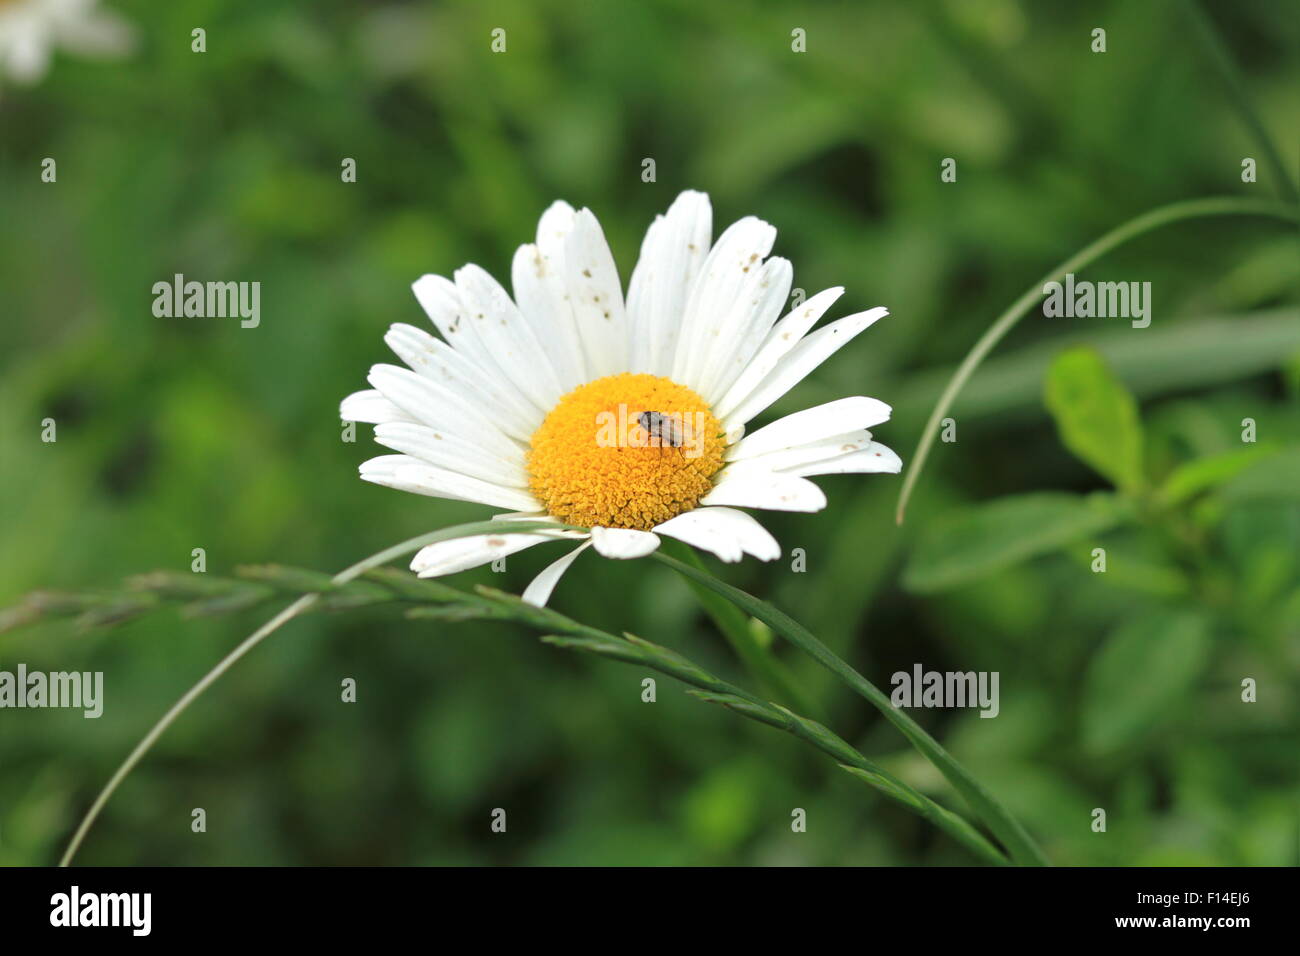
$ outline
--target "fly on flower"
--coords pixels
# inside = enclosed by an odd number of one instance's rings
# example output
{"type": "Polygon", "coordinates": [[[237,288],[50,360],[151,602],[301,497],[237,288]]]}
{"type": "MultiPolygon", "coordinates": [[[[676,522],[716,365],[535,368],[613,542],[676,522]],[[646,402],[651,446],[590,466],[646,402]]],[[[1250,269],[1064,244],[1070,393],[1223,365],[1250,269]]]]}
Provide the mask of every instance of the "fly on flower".
{"type": "Polygon", "coordinates": [[[543,606],[570,563],[589,546],[610,559],[649,555],[665,534],[734,562],[747,553],[767,562],[781,554],[776,540],[742,508],[808,512],[824,509],[827,498],[809,476],[846,473],[898,473],[902,461],[867,430],[889,420],[890,407],[872,397],[852,396],[788,415],[745,436],[746,425],[888,310],[878,307],[811,329],[843,292],[839,286],[817,294],[781,317],[793,281],[790,261],[770,255],[776,229],[753,216],[739,220],[712,242],[712,211],[707,195],[687,190],[649,227],[625,298],[612,255],[594,214],[556,201],[541,217],[535,242],[519,248],[512,266],[513,297],[483,269],[467,264],[450,279],[426,274],[412,288],[442,338],[407,324],[393,324],[384,339],[407,367],[381,364],[370,369],[371,388],[346,397],[340,409],[343,420],[374,423],[376,441],[395,452],[362,463],[361,478],[392,488],[502,508],[503,532],[439,542],[416,553],[410,568],[426,578],[479,566],[539,544],[573,539],[582,543],[543,571],[524,591],[524,600],[543,606]],[[621,441],[596,440],[592,422],[612,419],[620,408],[646,410],[617,418],[621,441]],[[508,532],[511,520],[554,522],[556,531],[508,532]],[[694,454],[664,454],[687,438],[682,423],[690,423],[694,454]]]}
{"type": "Polygon", "coordinates": [[[656,440],[661,446],[680,447],[686,443],[686,430],[685,423],[672,415],[654,411],[645,411],[638,416],[638,422],[649,437],[656,440]]]}

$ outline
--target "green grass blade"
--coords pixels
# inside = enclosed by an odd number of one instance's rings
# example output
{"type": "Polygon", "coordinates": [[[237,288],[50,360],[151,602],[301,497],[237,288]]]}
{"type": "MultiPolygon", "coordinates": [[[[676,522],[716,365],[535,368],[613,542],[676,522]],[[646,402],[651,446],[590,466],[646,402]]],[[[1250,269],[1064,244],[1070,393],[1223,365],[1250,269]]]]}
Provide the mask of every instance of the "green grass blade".
{"type": "Polygon", "coordinates": [[[797,622],[769,604],[708,574],[656,551],[654,557],[688,578],[696,581],[735,604],[742,610],[762,621],[837,676],[879,710],[949,781],[1007,849],[1015,861],[1023,865],[1048,865],[1047,859],[1021,824],[932,737],[901,710],[893,707],[887,695],[840,658],[797,622]]]}
{"type": "MultiPolygon", "coordinates": [[[[734,605],[691,579],[687,579],[687,583],[706,612],[754,678],[774,699],[782,701],[806,713],[819,713],[820,709],[799,685],[790,670],[766,647],[759,643],[749,626],[749,617],[734,605]]],[[[683,545],[670,548],[682,560],[703,573],[709,573],[694,550],[683,545]]]]}
{"type": "MultiPolygon", "coordinates": [[[[1011,861],[966,820],[885,771],[823,725],[775,704],[765,701],[708,673],[678,653],[629,634],[623,640],[569,621],[577,633],[544,635],[543,642],[567,649],[585,652],[655,669],[696,688],[688,693],[704,701],[719,704],[738,714],[788,733],[825,753],[860,780],[887,797],[935,825],[978,858],[998,867],[1008,865],[1011,861]]],[[[565,619],[557,615],[555,623],[564,623],[565,619]]]]}

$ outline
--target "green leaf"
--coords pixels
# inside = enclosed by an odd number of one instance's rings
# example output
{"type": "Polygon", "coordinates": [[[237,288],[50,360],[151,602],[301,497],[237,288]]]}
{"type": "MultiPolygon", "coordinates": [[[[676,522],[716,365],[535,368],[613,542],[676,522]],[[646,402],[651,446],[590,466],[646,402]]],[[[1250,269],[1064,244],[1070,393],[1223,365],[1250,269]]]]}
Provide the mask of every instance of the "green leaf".
{"type": "Polygon", "coordinates": [[[1045,385],[1045,402],[1054,418],[1062,441],[1071,452],[1122,490],[1130,493],[1140,489],[1143,483],[1142,431],[1135,400],[1097,352],[1090,347],[1075,347],[1060,353],[1049,368],[1045,385]]]}
{"type": "Polygon", "coordinates": [[[1160,491],[1160,500],[1169,505],[1180,504],[1205,491],[1227,482],[1255,463],[1276,453],[1276,447],[1261,445],[1199,459],[1183,464],[1173,471],[1166,480],[1160,491]]]}
{"type": "Polygon", "coordinates": [[[1045,492],[1001,498],[964,511],[932,526],[924,533],[904,573],[903,586],[916,593],[929,593],[952,588],[1032,557],[1055,551],[1089,535],[1096,535],[1120,523],[1128,515],[1127,509],[1110,494],[1100,493],[1084,496],[1053,492],[1045,492]]]}
{"type": "Polygon", "coordinates": [[[1106,755],[1140,738],[1184,699],[1205,667],[1211,646],[1208,620],[1195,611],[1155,609],[1123,624],[1109,637],[1087,671],[1081,714],[1082,734],[1085,750],[1096,756],[1106,755]]]}

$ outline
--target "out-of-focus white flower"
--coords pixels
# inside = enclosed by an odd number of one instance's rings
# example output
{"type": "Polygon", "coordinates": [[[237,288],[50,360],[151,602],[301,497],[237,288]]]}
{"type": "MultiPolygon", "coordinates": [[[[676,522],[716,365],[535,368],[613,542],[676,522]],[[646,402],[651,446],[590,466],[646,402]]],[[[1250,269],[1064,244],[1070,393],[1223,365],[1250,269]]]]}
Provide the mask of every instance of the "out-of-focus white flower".
{"type": "Polygon", "coordinates": [[[94,57],[118,57],[129,53],[135,45],[135,32],[131,25],[116,14],[98,6],[98,0],[0,0],[0,72],[19,83],[33,84],[46,74],[55,47],[94,57]]]}

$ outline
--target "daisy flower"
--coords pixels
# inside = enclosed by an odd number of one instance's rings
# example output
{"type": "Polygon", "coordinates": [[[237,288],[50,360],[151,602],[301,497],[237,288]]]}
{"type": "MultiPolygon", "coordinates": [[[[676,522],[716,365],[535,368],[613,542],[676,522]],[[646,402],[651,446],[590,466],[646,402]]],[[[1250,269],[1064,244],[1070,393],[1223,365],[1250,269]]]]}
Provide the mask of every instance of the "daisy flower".
{"type": "Polygon", "coordinates": [[[117,56],[129,52],[134,42],[134,32],[128,23],[109,11],[96,8],[97,0],[0,0],[0,70],[19,83],[35,83],[46,73],[53,49],[58,46],[86,55],[117,56]]]}
{"type": "Polygon", "coordinates": [[[788,415],[745,435],[746,425],[888,310],[878,307],[811,329],[844,291],[839,286],[814,295],[782,317],[793,279],[790,261],[770,255],[776,229],[754,216],[739,220],[712,242],[712,210],[707,195],[688,190],[647,231],[625,298],[611,251],[592,211],[556,201],[540,218],[536,242],[519,248],[512,263],[513,297],[485,271],[471,263],[447,278],[427,274],[413,284],[415,296],[442,337],[407,324],[393,324],[384,340],[407,367],[383,364],[371,368],[368,388],[342,401],[342,419],[375,424],[375,440],[395,452],[362,463],[361,478],[404,491],[501,507],[502,532],[437,542],[416,553],[410,568],[423,578],[463,571],[543,543],[581,542],[532,581],[522,597],[540,607],[577,556],[589,547],[607,558],[630,559],[650,554],[666,534],[732,563],[747,553],[767,562],[781,555],[775,538],[743,508],[816,513],[827,502],[810,475],[899,472],[902,461],[866,430],[888,420],[891,408],[873,397],[849,397],[788,415]],[[554,522],[555,531],[509,532],[509,522],[522,520],[554,522]]]}

